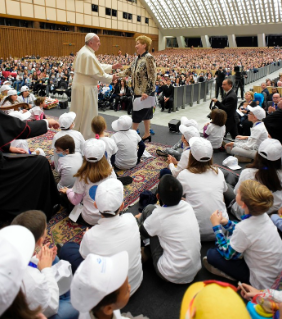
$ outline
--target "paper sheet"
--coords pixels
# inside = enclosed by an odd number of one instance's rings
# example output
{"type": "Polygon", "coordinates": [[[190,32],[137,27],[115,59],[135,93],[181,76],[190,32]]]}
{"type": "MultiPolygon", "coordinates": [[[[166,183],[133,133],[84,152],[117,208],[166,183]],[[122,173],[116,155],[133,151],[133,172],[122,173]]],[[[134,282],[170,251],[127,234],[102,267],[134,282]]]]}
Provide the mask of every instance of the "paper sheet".
{"type": "Polygon", "coordinates": [[[150,108],[154,106],[155,104],[155,96],[148,96],[148,98],[142,101],[141,102],[141,98],[136,98],[133,103],[133,111],[140,111],[142,109],[146,108],[150,108]]]}
{"type": "Polygon", "coordinates": [[[245,114],[238,109],[236,110],[237,112],[240,116],[244,116],[245,114]]]}
{"type": "Polygon", "coordinates": [[[82,211],[83,207],[83,205],[81,204],[79,204],[75,206],[71,212],[69,216],[70,219],[74,222],[76,222],[78,219],[82,211]]]}

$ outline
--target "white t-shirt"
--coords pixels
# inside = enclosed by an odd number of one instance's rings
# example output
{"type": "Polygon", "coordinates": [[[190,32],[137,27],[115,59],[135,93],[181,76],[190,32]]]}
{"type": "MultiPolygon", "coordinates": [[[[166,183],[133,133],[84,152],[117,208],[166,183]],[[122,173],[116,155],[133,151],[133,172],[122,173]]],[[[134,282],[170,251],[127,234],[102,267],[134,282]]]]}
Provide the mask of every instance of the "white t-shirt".
{"type": "Polygon", "coordinates": [[[65,187],[72,188],[76,179],[74,176],[82,165],[83,161],[81,153],[76,153],[67,155],[59,158],[57,171],[60,175],[60,180],[57,186],[59,191],[62,187],[65,187]]]}
{"type": "Polygon", "coordinates": [[[35,120],[37,118],[34,116],[41,116],[41,114],[44,114],[43,108],[39,107],[40,106],[36,106],[34,107],[28,111],[32,114],[31,115],[29,119],[31,120],[35,120]]]}
{"type": "Polygon", "coordinates": [[[85,184],[84,180],[80,180],[80,178],[77,178],[72,189],[72,191],[78,194],[83,194],[83,207],[82,214],[81,212],[83,218],[88,224],[92,225],[96,225],[101,216],[98,209],[94,207],[94,205],[95,197],[98,185],[109,178],[116,178],[116,176],[114,170],[112,170],[112,173],[106,178],[96,183],[92,183],[88,180],[88,184],[85,184]]]}
{"type": "Polygon", "coordinates": [[[115,142],[118,148],[118,150],[115,157],[115,165],[120,169],[130,169],[135,166],[136,166],[137,162],[137,154],[138,144],[141,140],[141,138],[137,133],[135,130],[129,129],[131,130],[117,132],[110,137],[115,141],[115,142]]]}
{"type": "MultiPolygon", "coordinates": [[[[242,182],[246,180],[256,180],[255,175],[258,170],[259,169],[253,168],[245,168],[241,173],[238,181],[234,189],[234,193],[237,194],[239,188],[242,182]]],[[[274,198],[273,206],[266,213],[270,213],[277,210],[281,207],[282,207],[282,190],[280,191],[272,192],[272,194],[274,198]]],[[[241,216],[244,215],[244,210],[235,202],[232,206],[232,213],[239,219],[241,219],[241,216]]],[[[277,172],[282,186],[282,170],[278,170],[277,172]]]]}
{"type": "Polygon", "coordinates": [[[220,127],[219,125],[216,125],[212,123],[210,123],[207,128],[207,129],[205,133],[208,135],[207,140],[209,140],[211,142],[213,149],[217,149],[221,147],[222,145],[223,138],[225,134],[226,130],[226,126],[224,125],[220,127]]]}
{"type": "Polygon", "coordinates": [[[69,135],[70,136],[74,139],[75,145],[75,152],[78,152],[82,154],[83,156],[83,147],[85,142],[84,138],[81,133],[75,130],[62,130],[60,131],[54,135],[51,147],[54,149],[54,162],[55,168],[57,171],[58,163],[58,158],[59,158],[55,151],[55,143],[57,139],[65,135],[69,135]]]}
{"type": "Polygon", "coordinates": [[[243,140],[235,141],[234,147],[240,147],[247,150],[256,150],[260,147],[259,146],[264,140],[268,138],[268,133],[263,122],[256,122],[251,129],[250,128],[251,133],[247,140],[243,140]]]}
{"type": "Polygon", "coordinates": [[[174,177],[177,177],[179,173],[183,170],[187,168],[189,160],[190,148],[191,147],[188,147],[184,149],[181,155],[181,157],[176,167],[175,167],[173,163],[171,163],[169,164],[169,168],[171,172],[174,177]]]}
{"type": "Polygon", "coordinates": [[[111,256],[122,251],[127,251],[129,256],[129,264],[128,279],[131,286],[131,296],[139,287],[143,278],[143,274],[141,261],[140,238],[140,234],[136,219],[131,213],[127,213],[109,218],[100,218],[97,225],[86,232],[82,239],[79,252],[84,259],[91,253],[103,256],[111,256]]]}
{"type": "Polygon", "coordinates": [[[35,97],[31,92],[28,97],[25,98],[21,95],[17,97],[19,98],[17,98],[20,104],[21,103],[25,103],[33,105],[34,103],[35,97]]]}
{"type": "Polygon", "coordinates": [[[282,267],[282,242],[276,227],[266,213],[259,216],[252,216],[249,218],[244,220],[237,224],[230,240],[231,247],[240,253],[243,253],[245,261],[250,270],[250,283],[257,289],[261,289],[270,288],[273,284],[276,278],[281,271],[282,267]]]}
{"type": "Polygon", "coordinates": [[[158,236],[161,245],[164,251],[158,262],[158,268],[163,277],[171,282],[180,284],[192,282],[197,273],[201,268],[201,257],[200,252],[201,248],[199,228],[198,223],[193,210],[191,206],[183,200],[178,205],[169,207],[157,207],[145,221],[143,225],[150,236],[158,236]]]}
{"type": "Polygon", "coordinates": [[[186,201],[191,204],[193,208],[200,227],[201,239],[204,240],[213,240],[215,237],[210,220],[211,215],[216,209],[222,212],[223,217],[229,219],[224,201],[223,200],[223,193],[228,190],[222,170],[218,169],[218,175],[211,169],[201,174],[195,174],[185,169],[179,174],[177,178],[181,183],[183,187],[183,193],[186,197],[186,201]]]}
{"type": "MultiPolygon", "coordinates": [[[[27,299],[30,309],[34,310],[39,306],[41,306],[43,314],[47,317],[49,317],[57,313],[59,306],[59,288],[53,273],[51,267],[44,268],[40,272],[39,269],[28,266],[26,269],[23,277],[22,286],[23,291],[27,299]]],[[[31,261],[37,265],[38,260],[33,257],[31,261]]]]}

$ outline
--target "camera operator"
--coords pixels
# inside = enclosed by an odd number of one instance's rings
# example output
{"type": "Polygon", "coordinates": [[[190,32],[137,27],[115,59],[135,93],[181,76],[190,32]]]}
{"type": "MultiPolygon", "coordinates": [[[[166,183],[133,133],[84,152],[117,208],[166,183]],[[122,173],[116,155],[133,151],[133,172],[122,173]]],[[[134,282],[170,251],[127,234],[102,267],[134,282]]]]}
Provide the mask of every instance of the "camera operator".
{"type": "Polygon", "coordinates": [[[234,68],[235,76],[235,80],[234,89],[236,93],[236,95],[238,95],[238,91],[240,87],[241,95],[241,100],[245,99],[244,98],[244,79],[248,77],[247,74],[247,72],[243,70],[243,66],[235,66],[234,68]]]}
{"type": "Polygon", "coordinates": [[[216,80],[216,89],[215,95],[217,100],[219,93],[219,89],[220,91],[221,97],[223,100],[223,91],[222,84],[226,76],[226,70],[221,67],[219,67],[219,69],[215,72],[216,80]]]}

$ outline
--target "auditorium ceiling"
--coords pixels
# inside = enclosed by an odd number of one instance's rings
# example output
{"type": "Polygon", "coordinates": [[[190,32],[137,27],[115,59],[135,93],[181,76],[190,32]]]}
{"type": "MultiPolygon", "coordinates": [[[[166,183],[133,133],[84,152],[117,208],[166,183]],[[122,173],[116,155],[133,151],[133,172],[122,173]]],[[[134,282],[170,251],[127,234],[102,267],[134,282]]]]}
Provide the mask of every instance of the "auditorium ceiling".
{"type": "Polygon", "coordinates": [[[143,0],[147,5],[157,21],[161,29],[174,29],[208,27],[235,26],[269,24],[282,23],[282,18],[279,12],[281,12],[281,0],[143,0]]]}

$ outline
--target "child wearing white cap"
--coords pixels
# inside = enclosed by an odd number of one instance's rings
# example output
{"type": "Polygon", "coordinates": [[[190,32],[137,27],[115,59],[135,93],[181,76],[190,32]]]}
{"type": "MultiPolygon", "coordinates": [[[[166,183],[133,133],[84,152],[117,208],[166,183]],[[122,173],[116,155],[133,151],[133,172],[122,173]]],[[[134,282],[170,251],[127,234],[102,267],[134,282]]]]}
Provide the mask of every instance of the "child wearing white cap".
{"type": "MultiPolygon", "coordinates": [[[[155,207],[153,204],[150,212],[143,211],[141,216],[137,216],[141,224],[140,229],[140,233],[145,238],[150,238],[150,253],[152,257],[155,270],[158,276],[163,279],[178,284],[189,283],[193,281],[196,275],[201,268],[201,257],[200,252],[201,248],[199,226],[193,210],[190,204],[182,200],[183,189],[179,181],[171,175],[165,175],[160,179],[157,196],[161,206],[155,207]]],[[[144,259],[148,258],[147,245],[142,252],[144,259]]]]}
{"type": "Polygon", "coordinates": [[[131,287],[131,296],[138,289],[141,284],[143,278],[142,263],[141,265],[140,236],[139,229],[135,218],[131,213],[127,213],[120,215],[120,212],[123,208],[123,185],[119,180],[113,179],[109,179],[98,185],[94,204],[102,216],[97,225],[86,232],[83,237],[80,246],[75,243],[68,243],[63,246],[60,253],[61,258],[69,261],[72,265],[73,271],[77,268],[80,262],[90,254],[97,254],[103,256],[110,256],[122,251],[127,251],[129,257],[128,280],[131,287]],[[75,246],[77,250],[77,257],[74,252],[75,246]],[[69,253],[71,250],[71,256],[69,253]]]}
{"type": "Polygon", "coordinates": [[[132,125],[132,118],[127,115],[122,115],[119,119],[112,122],[112,128],[117,132],[110,137],[115,141],[118,148],[117,153],[112,158],[112,164],[118,168],[124,170],[131,169],[139,163],[145,149],[145,145],[141,138],[135,130],[130,129],[132,125]]]}
{"type": "Polygon", "coordinates": [[[183,152],[182,152],[180,160],[177,162],[176,158],[170,155],[168,155],[169,170],[170,170],[172,175],[176,178],[180,172],[186,168],[187,168],[189,158],[190,148],[189,142],[190,138],[195,137],[200,137],[199,131],[193,126],[188,127],[184,125],[180,125],[179,129],[182,134],[181,140],[183,144],[183,152]],[[174,166],[177,165],[176,167],[174,166]]]}
{"type": "Polygon", "coordinates": [[[42,211],[32,210],[20,214],[12,220],[12,225],[19,225],[16,227],[24,227],[31,232],[35,240],[35,245],[37,252],[40,248],[39,252],[30,257],[28,266],[24,272],[23,277],[22,289],[26,296],[30,308],[33,309],[41,308],[45,316],[54,319],[78,319],[78,313],[72,306],[70,302],[70,294],[68,292],[61,296],[59,296],[59,287],[55,276],[56,272],[52,268],[52,264],[59,262],[57,255],[57,247],[49,248],[49,243],[43,246],[47,232],[47,223],[45,214],[42,211]]]}
{"type": "Polygon", "coordinates": [[[34,105],[34,102],[36,98],[35,97],[32,93],[30,93],[28,86],[22,86],[20,92],[20,96],[19,94],[18,99],[19,103],[25,103],[29,104],[29,106],[31,109],[34,105]]]}
{"type": "MultiPolygon", "coordinates": [[[[184,146],[181,138],[175,145],[170,148],[164,149],[166,150],[157,149],[156,151],[157,155],[167,157],[168,155],[172,155],[178,161],[180,160],[181,156],[182,153],[185,147],[184,146]]],[[[188,127],[194,126],[197,130],[199,129],[198,124],[194,119],[190,119],[190,121],[187,117],[183,116],[182,118],[181,116],[181,125],[188,127]]]]}
{"type": "Polygon", "coordinates": [[[253,123],[253,127],[251,129],[251,136],[245,136],[237,135],[235,142],[230,142],[225,145],[226,151],[228,154],[232,154],[236,156],[240,162],[250,162],[254,159],[257,152],[258,148],[262,141],[268,138],[268,133],[264,124],[262,121],[266,116],[266,112],[262,107],[258,106],[254,107],[249,106],[246,108],[250,111],[248,115],[248,120],[253,123]]]}
{"type": "MultiPolygon", "coordinates": [[[[7,94],[7,95],[1,102],[0,110],[2,106],[10,106],[19,103],[17,99],[18,99],[17,91],[12,89],[10,89],[7,94]]],[[[7,114],[8,114],[15,110],[13,109],[9,109],[11,110],[4,110],[3,112],[7,114]]]]}
{"type": "Polygon", "coordinates": [[[93,254],[89,254],[85,260],[81,264],[74,276],[71,286],[71,300],[73,305],[80,313],[79,319],[99,319],[106,318],[119,319],[128,318],[123,316],[122,316],[119,309],[124,308],[130,298],[130,286],[127,279],[128,269],[128,255],[126,251],[123,251],[110,257],[105,257],[93,254]]]}
{"type": "Polygon", "coordinates": [[[0,249],[2,255],[0,259],[0,317],[4,319],[13,318],[21,319],[26,318],[34,319],[39,318],[40,313],[40,309],[31,310],[21,288],[23,276],[34,251],[35,245],[34,235],[27,229],[21,226],[8,226],[0,230],[0,249]]]}
{"type": "MultiPolygon", "coordinates": [[[[267,187],[271,191],[274,198],[273,204],[267,211],[268,214],[278,211],[281,206],[282,208],[282,171],[281,166],[282,148],[281,143],[277,140],[268,138],[261,143],[258,150],[253,163],[249,164],[240,174],[238,182],[235,187],[234,190],[235,197],[239,189],[242,182],[246,180],[254,180],[258,181],[267,187]]],[[[242,215],[244,214],[244,210],[235,201],[231,208],[231,213],[239,219],[241,220],[242,215]]],[[[274,222],[278,222],[282,219],[278,215],[274,214],[271,217],[274,222]]]]}
{"type": "Polygon", "coordinates": [[[54,149],[54,156],[53,160],[54,162],[55,170],[57,170],[58,166],[58,160],[59,158],[55,151],[55,143],[57,139],[65,135],[69,135],[70,136],[74,139],[75,145],[75,153],[79,152],[82,156],[83,154],[83,147],[85,142],[84,138],[80,132],[75,130],[74,131],[76,114],[73,112],[69,112],[67,113],[63,113],[59,118],[59,122],[61,130],[62,131],[60,131],[54,135],[51,147],[54,149]]]}
{"type": "Polygon", "coordinates": [[[209,219],[212,213],[215,209],[219,209],[222,213],[224,217],[228,219],[227,210],[223,198],[223,193],[227,191],[228,188],[222,171],[215,167],[212,162],[213,150],[211,142],[201,137],[192,137],[189,142],[190,148],[188,167],[181,172],[180,173],[177,178],[181,183],[183,187],[183,193],[186,197],[186,201],[192,206],[199,224],[201,236],[201,240],[205,241],[214,240],[215,236],[209,219]],[[206,198],[208,200],[202,200],[206,198]]]}
{"type": "Polygon", "coordinates": [[[11,89],[10,85],[2,85],[0,89],[0,103],[1,105],[1,101],[6,97],[9,90],[11,89]]]}
{"type": "Polygon", "coordinates": [[[83,164],[75,176],[77,178],[72,189],[65,188],[61,188],[60,192],[67,194],[68,198],[73,205],[78,205],[81,201],[83,202],[82,217],[85,222],[90,225],[96,225],[101,216],[98,209],[94,205],[97,188],[100,183],[106,179],[111,178],[116,178],[114,171],[108,162],[105,155],[106,147],[105,143],[101,140],[91,139],[85,142],[83,151],[84,155],[83,164]]]}
{"type": "Polygon", "coordinates": [[[224,136],[226,131],[226,127],[225,125],[227,118],[227,114],[224,110],[218,109],[213,109],[210,115],[211,121],[211,122],[206,124],[204,127],[203,132],[204,138],[206,138],[211,142],[213,149],[217,149],[221,148],[224,136]]]}

